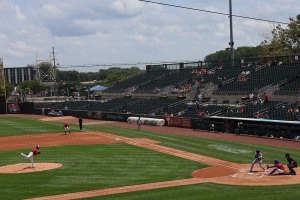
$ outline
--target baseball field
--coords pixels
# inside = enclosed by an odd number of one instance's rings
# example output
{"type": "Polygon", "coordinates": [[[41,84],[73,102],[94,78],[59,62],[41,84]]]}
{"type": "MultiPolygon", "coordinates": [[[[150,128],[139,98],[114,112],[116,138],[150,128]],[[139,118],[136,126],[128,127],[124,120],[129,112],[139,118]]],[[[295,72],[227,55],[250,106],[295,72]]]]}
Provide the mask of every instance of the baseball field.
{"type": "Polygon", "coordinates": [[[0,199],[98,199],[105,200],[124,199],[129,200],[146,199],[194,200],[203,199],[262,199],[266,200],[283,199],[298,199],[300,195],[300,168],[295,168],[299,176],[283,175],[268,176],[268,172],[262,172],[256,165],[254,173],[249,174],[248,172],[254,157],[255,150],[260,149],[264,156],[264,166],[278,160],[286,165],[285,153],[290,153],[296,161],[300,162],[300,142],[216,133],[210,133],[177,128],[163,127],[142,126],[142,130],[137,130],[136,126],[124,123],[90,120],[84,119],[83,131],[79,130],[77,119],[72,117],[46,117],[31,115],[0,115],[0,199]],[[23,157],[19,153],[28,154],[36,145],[40,145],[40,153],[36,158],[36,168],[31,168],[30,160],[23,157]],[[71,134],[64,135],[63,125],[67,121],[71,128],[71,134]]]}

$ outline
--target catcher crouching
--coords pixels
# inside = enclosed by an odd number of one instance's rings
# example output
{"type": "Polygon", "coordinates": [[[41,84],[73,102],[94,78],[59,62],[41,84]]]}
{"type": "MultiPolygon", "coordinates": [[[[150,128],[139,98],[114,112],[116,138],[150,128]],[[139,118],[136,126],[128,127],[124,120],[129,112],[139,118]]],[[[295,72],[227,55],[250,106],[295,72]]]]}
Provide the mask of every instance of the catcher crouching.
{"type": "Polygon", "coordinates": [[[275,164],[271,166],[267,165],[267,169],[271,168],[275,168],[269,173],[269,175],[273,175],[276,171],[277,172],[281,175],[285,175],[286,174],[284,166],[277,160],[275,160],[274,163],[275,164]]]}

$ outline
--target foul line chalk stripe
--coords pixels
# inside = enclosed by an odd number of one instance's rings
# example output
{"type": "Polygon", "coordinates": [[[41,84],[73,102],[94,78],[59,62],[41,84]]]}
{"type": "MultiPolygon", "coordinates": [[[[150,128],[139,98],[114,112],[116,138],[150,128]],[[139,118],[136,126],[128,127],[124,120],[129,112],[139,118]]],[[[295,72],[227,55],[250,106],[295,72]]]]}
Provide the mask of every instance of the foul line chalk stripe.
{"type": "MultiPolygon", "coordinates": [[[[124,137],[124,141],[125,143],[141,147],[153,150],[171,155],[172,155],[183,158],[199,162],[201,161],[212,165],[218,165],[223,167],[230,168],[235,170],[239,170],[239,168],[234,167],[218,163],[201,158],[194,158],[200,155],[184,151],[158,145],[154,145],[150,144],[147,145],[139,143],[134,141],[134,139],[124,137]],[[186,153],[189,154],[193,154],[194,156],[183,155],[186,153]]],[[[109,138],[114,139],[117,137],[114,135],[100,133],[96,133],[102,136],[108,137],[109,138]]]]}

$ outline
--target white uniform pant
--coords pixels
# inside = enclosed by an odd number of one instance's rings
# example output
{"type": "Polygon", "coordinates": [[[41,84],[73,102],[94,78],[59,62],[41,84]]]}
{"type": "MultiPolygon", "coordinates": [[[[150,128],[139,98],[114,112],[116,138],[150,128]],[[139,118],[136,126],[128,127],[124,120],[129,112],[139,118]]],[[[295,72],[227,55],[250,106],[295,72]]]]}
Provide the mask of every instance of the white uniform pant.
{"type": "Polygon", "coordinates": [[[70,132],[70,128],[68,127],[64,127],[65,134],[66,132],[70,132]]]}
{"type": "Polygon", "coordinates": [[[259,165],[261,169],[265,170],[265,169],[262,165],[262,160],[255,159],[252,164],[250,169],[250,173],[252,171],[255,164],[258,164],[259,165]]]}
{"type": "Polygon", "coordinates": [[[33,169],[35,167],[34,158],[33,152],[31,152],[27,155],[23,153],[20,154],[26,158],[30,159],[32,166],[33,169]]]}
{"type": "Polygon", "coordinates": [[[285,174],[285,170],[279,169],[280,168],[276,168],[274,169],[268,174],[271,175],[277,171],[281,174],[285,174]]]}

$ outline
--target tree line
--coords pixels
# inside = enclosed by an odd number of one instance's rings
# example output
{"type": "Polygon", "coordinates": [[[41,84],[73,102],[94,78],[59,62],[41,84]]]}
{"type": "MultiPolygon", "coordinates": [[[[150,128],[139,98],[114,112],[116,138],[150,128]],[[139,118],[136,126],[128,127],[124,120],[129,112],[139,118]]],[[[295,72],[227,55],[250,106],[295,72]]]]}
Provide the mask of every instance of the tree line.
{"type": "MultiPolygon", "coordinates": [[[[79,72],[75,70],[68,71],[56,70],[56,81],[58,84],[58,90],[62,91],[66,91],[67,89],[74,88],[79,88],[83,89],[86,87],[91,87],[98,84],[109,87],[123,80],[137,75],[144,71],[137,67],[125,68],[113,67],[114,68],[102,69],[96,72],[79,72]],[[87,81],[89,83],[83,83],[87,81]]],[[[18,86],[18,91],[23,93],[30,94],[37,94],[48,89],[40,82],[36,80],[27,80],[19,83],[18,86]]],[[[44,63],[40,63],[40,68],[43,72],[41,73],[46,73],[51,67],[51,63],[47,63],[43,62],[44,63]]],[[[6,90],[7,94],[11,94],[14,90],[14,86],[7,81],[6,82],[6,90]]],[[[42,81],[50,81],[47,78],[42,81]]]]}
{"type": "MultiPolygon", "coordinates": [[[[236,60],[240,60],[244,58],[272,57],[290,56],[291,55],[300,54],[300,15],[289,18],[289,24],[285,27],[279,24],[264,34],[264,38],[262,42],[257,46],[251,47],[247,46],[239,47],[234,50],[236,60]]],[[[225,50],[221,50],[211,54],[207,55],[204,60],[205,62],[210,63],[218,62],[218,60],[230,60],[231,56],[231,50],[225,50]]]]}

